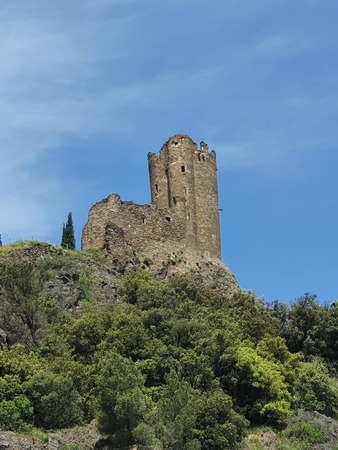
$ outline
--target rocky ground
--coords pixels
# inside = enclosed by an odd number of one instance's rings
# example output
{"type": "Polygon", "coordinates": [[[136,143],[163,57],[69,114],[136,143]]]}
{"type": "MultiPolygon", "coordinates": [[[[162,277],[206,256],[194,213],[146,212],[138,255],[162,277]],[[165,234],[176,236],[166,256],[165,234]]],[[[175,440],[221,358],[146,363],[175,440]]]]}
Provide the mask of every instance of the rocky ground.
{"type": "Polygon", "coordinates": [[[48,294],[55,299],[61,309],[69,312],[73,312],[81,308],[81,300],[87,300],[98,303],[118,301],[117,287],[119,279],[128,272],[139,269],[146,270],[157,279],[165,279],[174,274],[182,274],[191,273],[195,281],[200,281],[221,294],[230,295],[239,288],[237,280],[225,264],[216,259],[207,258],[202,255],[184,255],[183,252],[170,255],[166,261],[158,261],[147,259],[140,260],[137,256],[132,255],[117,259],[112,255],[99,250],[77,251],[66,251],[59,247],[53,246],[46,243],[32,242],[19,245],[0,247],[0,263],[15,263],[24,262],[32,264],[45,263],[49,265],[54,275],[46,282],[45,289],[48,294]]]}
{"type": "Polygon", "coordinates": [[[337,450],[338,446],[338,421],[314,411],[310,412],[308,411],[300,414],[291,420],[285,429],[281,432],[277,433],[270,429],[263,429],[254,433],[250,433],[245,439],[241,450],[337,450]],[[312,427],[307,427],[308,424],[312,427]]]}

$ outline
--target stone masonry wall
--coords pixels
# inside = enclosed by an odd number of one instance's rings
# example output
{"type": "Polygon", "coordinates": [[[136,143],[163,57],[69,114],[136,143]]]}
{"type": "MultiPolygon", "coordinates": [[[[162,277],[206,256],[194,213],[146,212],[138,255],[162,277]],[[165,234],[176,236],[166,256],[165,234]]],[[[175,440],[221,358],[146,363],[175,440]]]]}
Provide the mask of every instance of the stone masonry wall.
{"type": "Polygon", "coordinates": [[[138,205],[131,202],[123,202],[117,194],[112,194],[105,199],[97,203],[90,209],[88,221],[83,231],[82,240],[82,248],[104,248],[117,257],[121,257],[131,254],[146,257],[151,257],[168,254],[168,250],[173,251],[179,249],[184,250],[185,222],[173,216],[170,210],[157,208],[153,205],[138,205]]]}
{"type": "Polygon", "coordinates": [[[219,258],[221,257],[220,250],[220,229],[219,218],[218,195],[217,179],[216,156],[215,151],[208,152],[207,144],[201,143],[201,151],[194,155],[194,187],[196,195],[196,216],[197,238],[197,246],[200,252],[219,258]]]}

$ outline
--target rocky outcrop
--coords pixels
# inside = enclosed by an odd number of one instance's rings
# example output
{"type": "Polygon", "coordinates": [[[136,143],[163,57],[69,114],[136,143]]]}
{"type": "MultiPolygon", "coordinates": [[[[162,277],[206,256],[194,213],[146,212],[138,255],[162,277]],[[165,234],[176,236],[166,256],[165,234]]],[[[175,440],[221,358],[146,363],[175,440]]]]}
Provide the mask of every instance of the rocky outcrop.
{"type": "Polygon", "coordinates": [[[70,268],[62,268],[55,278],[45,284],[44,290],[47,296],[53,298],[59,310],[70,312],[74,312],[79,308],[82,295],[79,284],[80,274],[76,269],[70,268]]]}
{"type": "Polygon", "coordinates": [[[47,449],[49,450],[47,445],[36,439],[31,439],[9,431],[0,432],[0,450],[40,450],[47,449]]]}
{"type": "Polygon", "coordinates": [[[75,428],[69,431],[65,432],[62,431],[46,433],[46,439],[42,440],[36,438],[23,436],[14,432],[4,431],[0,432],[0,450],[81,450],[138,450],[137,446],[130,447],[122,449],[118,449],[111,444],[110,440],[100,434],[96,428],[96,422],[92,421],[89,425],[82,427],[75,428]]]}
{"type": "Polygon", "coordinates": [[[259,448],[266,450],[277,450],[278,439],[277,435],[272,430],[268,429],[263,429],[257,434],[249,434],[245,439],[241,450],[250,450],[257,447],[259,444],[259,448]]]}
{"type": "Polygon", "coordinates": [[[122,275],[140,268],[147,271],[155,278],[161,280],[168,278],[172,275],[179,274],[181,275],[190,273],[193,277],[195,281],[203,283],[207,287],[217,292],[222,295],[230,295],[240,288],[236,278],[225,264],[216,258],[210,258],[200,254],[179,251],[172,252],[168,259],[160,260],[147,258],[141,259],[135,255],[121,258],[114,258],[107,252],[106,257],[107,264],[111,266],[112,270],[122,275]]]}

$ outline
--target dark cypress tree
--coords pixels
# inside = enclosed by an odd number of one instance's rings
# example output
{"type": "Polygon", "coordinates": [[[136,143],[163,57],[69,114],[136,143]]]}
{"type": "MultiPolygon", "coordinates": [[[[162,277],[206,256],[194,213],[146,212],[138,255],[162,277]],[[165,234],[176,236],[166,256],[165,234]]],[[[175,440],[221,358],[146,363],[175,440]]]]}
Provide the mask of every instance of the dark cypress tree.
{"type": "Polygon", "coordinates": [[[70,212],[69,211],[66,226],[64,223],[63,226],[62,236],[61,243],[61,247],[74,250],[75,248],[75,243],[74,230],[72,217],[72,213],[70,212]]]}

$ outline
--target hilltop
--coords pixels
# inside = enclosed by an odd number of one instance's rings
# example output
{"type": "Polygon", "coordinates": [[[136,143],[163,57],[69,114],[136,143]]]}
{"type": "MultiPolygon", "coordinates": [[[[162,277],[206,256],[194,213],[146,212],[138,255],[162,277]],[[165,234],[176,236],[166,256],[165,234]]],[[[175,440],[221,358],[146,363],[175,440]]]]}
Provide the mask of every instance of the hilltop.
{"type": "Polygon", "coordinates": [[[113,260],[111,253],[99,250],[69,251],[45,243],[24,242],[0,248],[0,427],[7,432],[0,434],[0,444],[9,449],[48,449],[63,450],[135,448],[142,450],[192,450],[257,449],[334,449],[337,444],[338,390],[335,336],[338,328],[337,305],[321,306],[308,293],[289,307],[278,303],[267,305],[252,293],[240,290],[236,279],[222,263],[205,257],[189,260],[186,255],[174,254],[166,261],[157,262],[132,256],[113,260]],[[300,415],[304,410],[317,410],[316,414],[300,415]],[[261,427],[254,433],[251,427],[261,427]]]}

